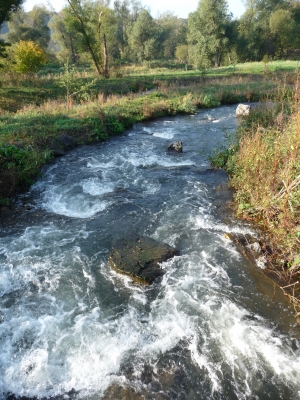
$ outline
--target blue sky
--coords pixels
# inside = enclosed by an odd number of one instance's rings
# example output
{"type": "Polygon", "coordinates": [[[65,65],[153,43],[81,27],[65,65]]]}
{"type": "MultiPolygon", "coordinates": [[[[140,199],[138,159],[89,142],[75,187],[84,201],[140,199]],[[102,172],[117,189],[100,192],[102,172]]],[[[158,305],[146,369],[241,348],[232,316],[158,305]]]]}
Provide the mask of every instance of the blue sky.
{"type": "MultiPolygon", "coordinates": [[[[192,12],[196,10],[198,4],[198,0],[189,0],[185,2],[181,0],[141,0],[141,4],[149,6],[150,10],[153,17],[157,16],[157,14],[167,11],[172,11],[176,15],[180,17],[186,18],[190,12],[192,12]]],[[[67,3],[66,0],[26,0],[24,4],[26,12],[27,11],[31,10],[34,5],[51,3],[56,10],[59,10],[67,3]]],[[[235,17],[239,17],[244,11],[244,6],[241,0],[228,0],[229,7],[231,12],[233,13],[235,17]]]]}

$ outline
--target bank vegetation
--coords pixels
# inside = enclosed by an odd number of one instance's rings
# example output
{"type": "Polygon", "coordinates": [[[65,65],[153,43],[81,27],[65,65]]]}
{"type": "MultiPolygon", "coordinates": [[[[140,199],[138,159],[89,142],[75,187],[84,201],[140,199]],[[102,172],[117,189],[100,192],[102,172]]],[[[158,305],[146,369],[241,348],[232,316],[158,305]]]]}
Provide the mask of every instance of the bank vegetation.
{"type": "Polygon", "coordinates": [[[234,202],[238,215],[259,225],[262,230],[267,271],[277,280],[285,294],[294,305],[298,317],[300,313],[300,85],[299,74],[295,73],[294,78],[289,83],[285,82],[278,88],[277,95],[271,99],[267,97],[251,110],[249,117],[243,117],[235,134],[230,140],[228,148],[216,152],[212,160],[214,165],[226,168],[230,176],[230,184],[235,190],[234,202]]]}

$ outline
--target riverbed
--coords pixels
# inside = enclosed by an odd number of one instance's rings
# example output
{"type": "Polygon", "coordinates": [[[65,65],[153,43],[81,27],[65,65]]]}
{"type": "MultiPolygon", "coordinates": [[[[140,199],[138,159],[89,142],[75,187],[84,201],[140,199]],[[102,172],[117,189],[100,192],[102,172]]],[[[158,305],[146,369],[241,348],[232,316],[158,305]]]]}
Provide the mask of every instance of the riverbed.
{"type": "Polygon", "coordinates": [[[46,166],[30,191],[19,198],[16,211],[1,221],[0,248],[0,398],[97,400],[102,399],[176,399],[180,400],[229,399],[300,399],[299,328],[293,316],[294,311],[271,281],[241,255],[224,233],[248,233],[256,237],[253,227],[235,219],[225,205],[232,196],[225,171],[211,169],[208,158],[213,149],[224,144],[236,127],[235,106],[224,106],[214,109],[201,111],[196,115],[170,117],[136,125],[125,134],[98,145],[80,147],[46,166]],[[110,269],[107,260],[113,241],[134,233],[148,236],[180,249],[180,255],[161,264],[166,274],[150,286],[141,286],[110,269]],[[166,152],[167,145],[176,140],[183,141],[183,154],[166,152]]]}

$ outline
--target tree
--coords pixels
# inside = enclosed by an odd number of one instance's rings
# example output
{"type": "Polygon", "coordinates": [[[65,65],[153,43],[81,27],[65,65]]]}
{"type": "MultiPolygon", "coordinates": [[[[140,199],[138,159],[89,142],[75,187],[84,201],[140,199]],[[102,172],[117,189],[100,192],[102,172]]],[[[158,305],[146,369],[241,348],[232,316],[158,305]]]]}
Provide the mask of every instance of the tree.
{"type": "MultiPolygon", "coordinates": [[[[0,26],[1,28],[2,24],[10,18],[12,13],[16,12],[20,7],[23,1],[24,0],[6,0],[0,2],[0,26]]],[[[5,52],[7,44],[1,39],[0,39],[0,57],[4,58],[5,57],[7,56],[6,51],[5,52]]]]}
{"type": "Polygon", "coordinates": [[[23,2],[23,0],[5,0],[0,2],[0,27],[3,23],[3,22],[9,19],[12,13],[16,12],[20,7],[23,2]]]}
{"type": "Polygon", "coordinates": [[[21,41],[14,46],[14,54],[16,62],[15,68],[17,72],[22,73],[35,72],[39,70],[41,65],[46,62],[46,56],[44,50],[37,44],[32,41],[21,41]]]}
{"type": "Polygon", "coordinates": [[[176,59],[180,62],[185,64],[185,70],[187,71],[189,56],[189,52],[188,45],[181,45],[177,47],[175,53],[176,59]]]}
{"type": "Polygon", "coordinates": [[[78,33],[74,26],[74,16],[70,13],[70,9],[66,8],[59,13],[53,16],[53,17],[49,24],[52,31],[52,39],[57,46],[58,47],[57,54],[61,59],[66,60],[70,60],[72,64],[76,64],[79,58],[79,54],[78,33]]]}
{"type": "Polygon", "coordinates": [[[84,83],[86,84],[81,84],[77,78],[78,72],[75,66],[70,66],[68,60],[64,65],[64,70],[62,75],[60,76],[59,83],[66,91],[66,101],[67,109],[69,109],[70,102],[72,98],[80,96],[83,99],[87,100],[89,96],[88,92],[95,83],[96,79],[90,82],[84,83]]]}
{"type": "Polygon", "coordinates": [[[208,65],[213,56],[214,58],[214,63],[216,68],[219,67],[222,55],[228,42],[228,38],[226,36],[226,26],[231,19],[231,15],[228,10],[228,6],[226,0],[200,0],[196,11],[189,16],[188,21],[188,40],[190,47],[190,60],[197,68],[200,65],[208,65]]]}
{"type": "Polygon", "coordinates": [[[143,9],[137,19],[133,26],[129,36],[130,45],[135,54],[140,61],[149,61],[155,58],[158,49],[157,36],[157,27],[154,20],[150,14],[147,10],[143,9]]]}
{"type": "Polygon", "coordinates": [[[16,43],[21,40],[26,41],[33,41],[45,50],[47,49],[50,38],[50,30],[48,26],[48,23],[51,17],[51,13],[43,6],[35,6],[31,11],[27,13],[23,11],[19,11],[13,15],[12,19],[8,22],[9,32],[7,38],[10,43],[16,43]]]}
{"type": "Polygon", "coordinates": [[[279,9],[270,15],[270,28],[271,32],[274,36],[274,40],[276,48],[276,52],[279,58],[286,58],[290,49],[294,47],[295,49],[297,44],[299,44],[299,28],[297,29],[296,21],[292,18],[292,14],[289,10],[279,9]]]}
{"type": "Polygon", "coordinates": [[[75,22],[74,22],[73,27],[81,37],[81,42],[82,50],[88,52],[99,75],[109,78],[108,62],[109,52],[108,54],[107,36],[107,32],[110,32],[111,36],[115,36],[112,32],[116,24],[112,10],[108,8],[109,2],[101,1],[97,3],[81,0],[67,0],[69,4],[71,13],[73,14],[75,22]]]}
{"type": "Polygon", "coordinates": [[[186,45],[186,40],[187,24],[185,19],[179,18],[172,13],[166,12],[157,18],[157,23],[159,30],[162,54],[165,58],[170,59],[174,59],[176,47],[182,45],[186,45]]]}
{"type": "Polygon", "coordinates": [[[247,0],[246,5],[246,10],[240,19],[238,29],[239,34],[237,44],[237,50],[239,57],[242,61],[260,61],[266,53],[269,56],[274,56],[276,51],[276,44],[274,41],[274,36],[271,32],[270,27],[270,15],[279,9],[287,9],[290,7],[290,3],[285,0],[247,0]]]}

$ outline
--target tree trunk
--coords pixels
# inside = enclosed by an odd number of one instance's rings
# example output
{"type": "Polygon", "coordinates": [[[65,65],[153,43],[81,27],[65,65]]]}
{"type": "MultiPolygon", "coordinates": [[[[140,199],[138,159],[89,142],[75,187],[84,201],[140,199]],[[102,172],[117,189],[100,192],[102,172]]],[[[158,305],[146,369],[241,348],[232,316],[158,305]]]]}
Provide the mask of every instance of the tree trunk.
{"type": "Polygon", "coordinates": [[[70,41],[71,55],[71,59],[73,64],[75,64],[77,61],[77,57],[73,41],[72,34],[70,34],[69,37],[70,41]]]}
{"type": "Polygon", "coordinates": [[[77,11],[75,9],[71,1],[72,0],[68,0],[68,2],[74,14],[78,20],[80,24],[81,32],[85,38],[86,44],[90,53],[95,66],[99,75],[102,75],[102,72],[99,63],[91,45],[90,41],[85,29],[84,23],[81,17],[77,11]]]}
{"type": "Polygon", "coordinates": [[[216,52],[215,55],[215,68],[219,68],[220,64],[220,58],[218,52],[216,52]]]}
{"type": "Polygon", "coordinates": [[[108,62],[108,54],[107,49],[106,36],[104,32],[103,37],[103,49],[104,61],[103,72],[103,76],[107,79],[109,79],[108,62]]]}

